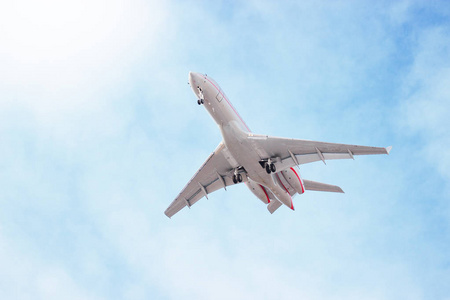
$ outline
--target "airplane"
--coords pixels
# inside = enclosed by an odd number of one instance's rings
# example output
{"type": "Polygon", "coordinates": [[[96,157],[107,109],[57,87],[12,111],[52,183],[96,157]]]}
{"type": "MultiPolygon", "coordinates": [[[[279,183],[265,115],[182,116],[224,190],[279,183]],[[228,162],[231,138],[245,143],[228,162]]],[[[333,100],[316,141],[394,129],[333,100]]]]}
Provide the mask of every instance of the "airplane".
{"type": "Polygon", "coordinates": [[[354,159],[354,155],[388,154],[393,147],[373,147],[332,143],[275,137],[253,133],[240,116],[218,84],[210,77],[204,74],[189,71],[189,83],[196,97],[198,105],[203,105],[219,127],[223,138],[217,147],[165,211],[165,215],[170,218],[185,207],[189,208],[202,198],[206,197],[216,190],[244,182],[252,193],[264,203],[271,214],[275,212],[283,204],[294,211],[293,199],[294,195],[303,193],[307,190],[343,193],[342,189],[338,186],[307,180],[301,178],[298,166],[303,164],[320,161],[326,164],[326,160],[339,159],[354,159]]]}

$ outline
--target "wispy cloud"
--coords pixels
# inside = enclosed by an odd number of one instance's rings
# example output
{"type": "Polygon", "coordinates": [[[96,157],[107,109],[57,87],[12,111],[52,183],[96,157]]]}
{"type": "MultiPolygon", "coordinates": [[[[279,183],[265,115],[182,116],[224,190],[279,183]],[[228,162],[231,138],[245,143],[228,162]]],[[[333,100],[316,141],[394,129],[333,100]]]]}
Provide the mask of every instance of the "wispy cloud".
{"type": "Polygon", "coordinates": [[[449,74],[447,5],[405,1],[389,3],[286,2],[281,5],[266,1],[230,2],[83,2],[64,3],[45,1],[38,4],[20,1],[15,4],[1,3],[0,16],[0,82],[0,298],[129,298],[208,299],[212,298],[311,299],[361,298],[386,299],[443,299],[448,293],[448,213],[448,154],[443,150],[450,144],[447,127],[449,74]],[[306,165],[301,168],[303,177],[341,185],[347,193],[343,195],[308,193],[295,199],[295,213],[283,209],[272,215],[243,185],[217,192],[169,221],[162,212],[220,140],[220,134],[208,115],[196,105],[186,81],[188,70],[205,72],[215,78],[254,131],[276,135],[395,147],[390,157],[368,157],[350,161],[306,165]]]}

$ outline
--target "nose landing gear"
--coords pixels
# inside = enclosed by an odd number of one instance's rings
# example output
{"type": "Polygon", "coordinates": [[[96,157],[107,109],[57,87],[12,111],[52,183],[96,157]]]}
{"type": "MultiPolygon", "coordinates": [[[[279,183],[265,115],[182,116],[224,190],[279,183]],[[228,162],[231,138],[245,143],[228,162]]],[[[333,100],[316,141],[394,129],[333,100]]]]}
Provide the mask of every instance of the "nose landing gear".
{"type": "Polygon", "coordinates": [[[198,86],[197,87],[199,97],[198,102],[197,100],[198,105],[204,104],[204,98],[202,89],[198,86]]]}

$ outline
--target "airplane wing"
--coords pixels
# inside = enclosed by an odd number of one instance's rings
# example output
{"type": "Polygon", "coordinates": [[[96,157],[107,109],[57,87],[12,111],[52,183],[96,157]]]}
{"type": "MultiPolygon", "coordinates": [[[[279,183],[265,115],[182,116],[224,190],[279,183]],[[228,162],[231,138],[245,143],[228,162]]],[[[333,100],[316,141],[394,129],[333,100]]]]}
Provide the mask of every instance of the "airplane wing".
{"type": "MultiPolygon", "coordinates": [[[[222,142],[221,142],[216,149],[207,159],[176,198],[165,211],[166,216],[171,217],[186,206],[190,207],[203,197],[221,188],[226,188],[226,186],[234,185],[232,178],[235,168],[238,167],[227,155],[228,150],[227,149],[222,142]]],[[[241,173],[243,183],[247,181],[246,173],[241,173]]]]}
{"type": "Polygon", "coordinates": [[[274,137],[263,135],[249,134],[248,138],[253,144],[262,158],[271,158],[276,167],[277,171],[281,171],[290,167],[317,161],[323,161],[326,165],[326,160],[339,159],[354,159],[355,154],[356,155],[389,154],[392,147],[374,147],[353,145],[332,143],[304,140],[286,138],[274,137]]]}

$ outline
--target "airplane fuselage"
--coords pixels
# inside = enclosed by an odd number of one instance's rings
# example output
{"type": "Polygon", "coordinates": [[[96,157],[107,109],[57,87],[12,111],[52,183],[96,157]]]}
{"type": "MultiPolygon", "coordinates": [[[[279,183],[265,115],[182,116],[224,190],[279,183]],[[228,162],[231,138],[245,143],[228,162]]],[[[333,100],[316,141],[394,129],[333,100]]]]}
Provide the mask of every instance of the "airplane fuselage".
{"type": "Polygon", "coordinates": [[[283,203],[293,209],[291,197],[283,187],[277,185],[273,179],[274,174],[268,174],[265,169],[260,166],[260,161],[268,158],[268,154],[262,149],[258,149],[249,138],[254,136],[249,129],[218,84],[211,78],[205,75],[199,73],[189,72],[189,83],[199,102],[202,101],[203,105],[219,127],[223,138],[223,142],[226,147],[226,157],[230,164],[235,168],[241,168],[245,169],[246,175],[255,182],[271,190],[274,195],[283,203]]]}

